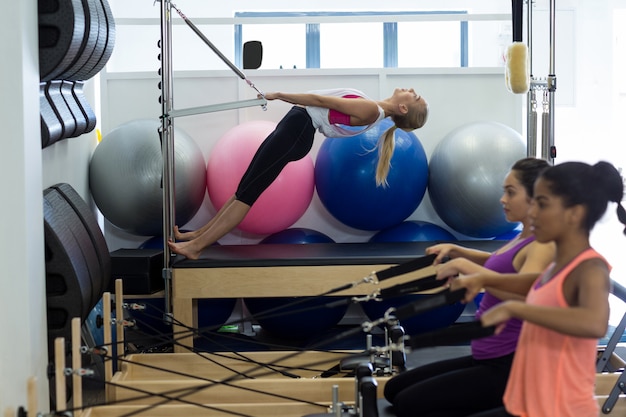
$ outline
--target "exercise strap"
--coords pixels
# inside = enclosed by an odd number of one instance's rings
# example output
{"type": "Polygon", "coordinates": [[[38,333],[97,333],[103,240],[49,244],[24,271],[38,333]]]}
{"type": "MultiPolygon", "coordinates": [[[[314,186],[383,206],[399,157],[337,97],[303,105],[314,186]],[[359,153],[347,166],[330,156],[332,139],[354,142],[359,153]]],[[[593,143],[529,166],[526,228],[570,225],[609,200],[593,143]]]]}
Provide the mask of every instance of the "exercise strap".
{"type": "Polygon", "coordinates": [[[387,288],[380,290],[380,295],[382,299],[385,299],[408,294],[420,292],[440,287],[446,284],[447,280],[444,279],[438,280],[436,275],[429,275],[431,276],[424,277],[417,280],[387,288]]]}
{"type": "Polygon", "coordinates": [[[447,345],[453,345],[465,342],[471,340],[490,336],[495,333],[495,326],[491,326],[483,327],[480,321],[475,321],[469,323],[457,324],[443,329],[430,332],[415,336],[410,338],[408,344],[411,348],[420,348],[447,345]]]}
{"type": "Polygon", "coordinates": [[[401,275],[421,269],[432,265],[436,256],[435,254],[431,254],[400,264],[394,266],[384,270],[375,273],[379,281],[381,281],[401,275]]]}
{"type": "Polygon", "coordinates": [[[392,313],[397,319],[401,320],[444,306],[463,300],[466,292],[466,288],[460,288],[460,289],[452,291],[448,289],[444,290],[429,297],[399,307],[392,313]]]}

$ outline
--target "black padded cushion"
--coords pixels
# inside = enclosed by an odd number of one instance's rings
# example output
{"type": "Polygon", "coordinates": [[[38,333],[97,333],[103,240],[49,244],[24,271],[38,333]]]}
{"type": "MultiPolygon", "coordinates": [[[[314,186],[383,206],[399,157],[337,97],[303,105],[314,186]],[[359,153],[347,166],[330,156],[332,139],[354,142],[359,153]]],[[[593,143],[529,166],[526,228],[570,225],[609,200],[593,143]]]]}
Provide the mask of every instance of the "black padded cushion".
{"type": "MultiPolygon", "coordinates": [[[[323,243],[301,244],[215,245],[204,250],[201,259],[191,260],[183,258],[177,259],[171,264],[173,268],[206,268],[239,267],[298,266],[341,265],[397,264],[409,261],[425,255],[425,248],[439,242],[365,242],[363,243],[323,243]]],[[[489,251],[493,251],[501,247],[505,242],[492,240],[477,240],[453,242],[463,246],[489,251]]]]}

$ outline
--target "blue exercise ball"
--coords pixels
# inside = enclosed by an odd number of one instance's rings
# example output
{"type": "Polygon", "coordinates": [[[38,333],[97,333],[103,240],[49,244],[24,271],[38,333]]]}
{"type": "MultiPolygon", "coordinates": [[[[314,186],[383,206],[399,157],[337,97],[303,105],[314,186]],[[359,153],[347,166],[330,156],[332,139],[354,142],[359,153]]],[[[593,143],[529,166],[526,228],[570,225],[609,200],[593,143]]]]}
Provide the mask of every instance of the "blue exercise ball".
{"type": "MultiPolygon", "coordinates": [[[[138,249],[163,249],[163,245],[164,241],[162,235],[158,235],[150,238],[141,243],[138,249]]],[[[181,229],[180,231],[183,232],[187,232],[188,230],[181,229]]],[[[215,244],[219,244],[216,241],[215,244]]]]}
{"type": "Polygon", "coordinates": [[[437,145],[430,157],[428,192],[433,208],[446,225],[461,234],[477,238],[492,238],[512,230],[517,225],[507,222],[499,200],[502,194],[502,185],[505,177],[515,162],[526,156],[526,146],[520,133],[502,123],[494,122],[476,122],[461,126],[448,133],[437,145]]]}
{"type": "MultiPolygon", "coordinates": [[[[268,297],[264,298],[245,298],[244,302],[250,313],[263,330],[276,337],[294,340],[306,340],[314,337],[338,324],[345,314],[348,307],[347,303],[337,306],[329,306],[327,305],[341,299],[337,297],[268,297]]],[[[322,233],[311,229],[303,228],[291,228],[271,235],[262,240],[260,244],[297,244],[334,243],[334,240],[322,233]]]]}
{"type": "Polygon", "coordinates": [[[320,232],[311,229],[303,228],[291,228],[269,235],[260,242],[262,244],[283,244],[287,243],[292,244],[329,243],[333,243],[335,241],[328,236],[320,232]]]}
{"type": "Polygon", "coordinates": [[[340,322],[348,308],[347,302],[339,306],[330,304],[341,299],[337,297],[326,296],[324,297],[281,297],[245,298],[244,302],[251,315],[264,331],[275,337],[290,340],[310,340],[329,330],[340,322]]]}
{"type": "Polygon", "coordinates": [[[507,241],[511,240],[521,233],[523,226],[520,222],[513,229],[509,231],[499,235],[495,236],[493,240],[498,240],[507,241]]]}
{"type": "Polygon", "coordinates": [[[393,124],[390,119],[385,119],[370,130],[349,138],[326,138],[318,151],[315,168],[315,181],[317,192],[322,203],[332,216],[345,225],[362,230],[381,230],[402,222],[412,214],[422,201],[428,184],[428,162],[423,146],[415,134],[398,129],[395,133],[395,148],[388,177],[389,186],[385,188],[376,186],[375,175],[378,158],[377,144],[380,136],[393,124]]]}
{"type": "Polygon", "coordinates": [[[138,249],[163,249],[163,236],[154,236],[150,238],[141,243],[138,249]]]}
{"type": "Polygon", "coordinates": [[[451,233],[442,227],[432,223],[424,221],[406,221],[378,232],[370,238],[369,242],[406,242],[435,241],[457,241],[456,237],[451,233]]]}

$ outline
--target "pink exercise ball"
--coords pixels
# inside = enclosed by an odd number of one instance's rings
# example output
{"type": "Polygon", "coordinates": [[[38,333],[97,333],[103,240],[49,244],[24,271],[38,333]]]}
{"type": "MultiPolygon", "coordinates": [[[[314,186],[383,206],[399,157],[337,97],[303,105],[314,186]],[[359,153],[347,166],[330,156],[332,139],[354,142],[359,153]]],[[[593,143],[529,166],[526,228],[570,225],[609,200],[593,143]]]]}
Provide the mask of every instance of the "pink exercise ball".
{"type": "MultiPolygon", "coordinates": [[[[300,160],[289,163],[270,186],[261,195],[238,227],[242,231],[260,235],[273,234],[290,227],[304,214],[311,202],[314,190],[314,167],[312,158],[308,156],[300,160]]],[[[240,180],[257,150],[266,137],[275,129],[276,123],[268,121],[251,121],[240,124],[229,130],[222,136],[211,151],[207,165],[207,190],[212,204],[219,210],[235,192],[240,180]]]]}

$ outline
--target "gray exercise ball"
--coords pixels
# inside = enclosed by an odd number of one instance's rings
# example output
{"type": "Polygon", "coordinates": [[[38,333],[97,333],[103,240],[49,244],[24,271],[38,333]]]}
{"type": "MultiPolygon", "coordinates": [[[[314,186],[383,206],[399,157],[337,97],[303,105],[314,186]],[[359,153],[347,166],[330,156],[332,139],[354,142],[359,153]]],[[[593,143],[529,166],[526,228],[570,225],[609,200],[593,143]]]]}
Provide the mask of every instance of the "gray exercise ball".
{"type": "Polygon", "coordinates": [[[429,178],[428,193],[434,209],[441,219],[454,230],[467,236],[478,238],[493,238],[509,231],[517,225],[506,221],[500,201],[504,179],[513,164],[526,156],[526,147],[521,134],[508,126],[497,122],[488,121],[471,123],[459,127],[450,132],[438,143],[429,160],[429,178]]]}
{"type": "MultiPolygon", "coordinates": [[[[95,149],[89,165],[89,177],[90,191],[97,206],[107,220],[112,224],[129,233],[142,236],[162,235],[163,221],[163,202],[162,175],[163,163],[160,137],[158,131],[161,122],[157,120],[143,119],[129,122],[119,126],[106,135],[95,149]]],[[[196,214],[203,202],[206,190],[206,166],[201,150],[192,138],[180,129],[174,128],[175,200],[176,224],[183,226],[196,214]]]]}

